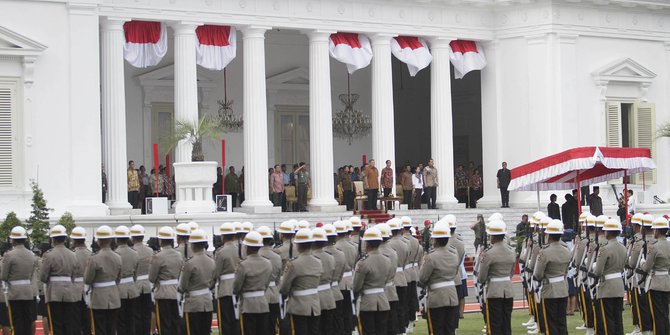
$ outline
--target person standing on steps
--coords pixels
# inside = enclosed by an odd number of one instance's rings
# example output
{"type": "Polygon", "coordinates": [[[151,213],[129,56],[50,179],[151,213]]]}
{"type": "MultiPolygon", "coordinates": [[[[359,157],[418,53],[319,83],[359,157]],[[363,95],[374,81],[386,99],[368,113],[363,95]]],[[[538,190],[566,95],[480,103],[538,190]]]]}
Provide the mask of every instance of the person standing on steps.
{"type": "Polygon", "coordinates": [[[507,167],[507,163],[502,161],[502,168],[498,170],[497,175],[497,187],[500,189],[501,197],[502,208],[509,208],[509,194],[508,187],[511,180],[511,171],[507,167]]]}

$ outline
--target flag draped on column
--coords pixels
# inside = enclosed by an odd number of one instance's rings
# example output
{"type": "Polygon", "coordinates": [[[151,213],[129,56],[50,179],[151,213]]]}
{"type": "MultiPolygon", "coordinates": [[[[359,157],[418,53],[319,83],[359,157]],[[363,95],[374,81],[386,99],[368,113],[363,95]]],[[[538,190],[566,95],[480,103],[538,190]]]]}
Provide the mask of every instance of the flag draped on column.
{"type": "Polygon", "coordinates": [[[197,64],[205,68],[212,70],[223,70],[236,56],[236,31],[234,27],[229,26],[207,25],[196,27],[196,34],[198,38],[198,43],[196,53],[197,64]]]}
{"type": "Polygon", "coordinates": [[[330,35],[329,48],[331,57],[341,62],[346,64],[349,74],[353,74],[356,70],[367,67],[370,63],[373,55],[369,39],[365,35],[354,33],[338,33],[330,35]]]}
{"type": "Polygon", "coordinates": [[[124,32],[126,42],[124,46],[124,56],[125,60],[135,67],[144,68],[157,65],[167,53],[167,34],[165,24],[160,22],[138,21],[129,21],[124,24],[124,32]]]}
{"type": "Polygon", "coordinates": [[[449,56],[454,67],[454,77],[457,79],[461,79],[470,71],[483,69],[487,64],[486,58],[482,47],[478,42],[463,40],[455,40],[450,42],[451,51],[449,56]]]}
{"type": "Polygon", "coordinates": [[[391,44],[391,48],[393,55],[403,63],[407,64],[410,75],[413,77],[421,70],[428,66],[432,62],[432,57],[425,41],[421,38],[409,36],[399,36],[392,39],[391,44]]]}

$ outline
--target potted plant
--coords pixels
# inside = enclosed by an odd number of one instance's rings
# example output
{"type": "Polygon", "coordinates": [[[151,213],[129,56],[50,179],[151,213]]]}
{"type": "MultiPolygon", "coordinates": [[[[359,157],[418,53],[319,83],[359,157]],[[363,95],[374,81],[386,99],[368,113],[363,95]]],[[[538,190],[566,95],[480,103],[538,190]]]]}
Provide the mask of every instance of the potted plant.
{"type": "Polygon", "coordinates": [[[204,161],[203,140],[214,140],[219,139],[223,131],[217,119],[208,115],[204,115],[196,122],[181,120],[176,121],[172,132],[167,141],[167,149],[171,150],[184,141],[192,145],[191,162],[178,162],[173,164],[175,173],[176,195],[176,201],[174,208],[176,213],[209,213],[215,211],[216,206],[211,197],[211,189],[216,180],[216,169],[219,164],[215,161],[204,161]]]}

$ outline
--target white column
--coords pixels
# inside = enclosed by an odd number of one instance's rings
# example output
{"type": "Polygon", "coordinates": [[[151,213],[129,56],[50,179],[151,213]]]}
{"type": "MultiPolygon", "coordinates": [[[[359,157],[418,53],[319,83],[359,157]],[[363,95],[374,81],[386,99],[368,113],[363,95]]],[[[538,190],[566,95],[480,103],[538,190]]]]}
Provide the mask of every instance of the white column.
{"type": "MultiPolygon", "coordinates": [[[[372,63],[372,87],[371,91],[372,123],[372,157],[369,159],[375,159],[376,165],[380,170],[384,168],[386,160],[392,160],[392,166],[398,165],[395,160],[394,117],[392,66],[391,59],[392,55],[390,46],[391,38],[395,35],[383,34],[371,35],[371,41],[373,54],[372,63]]],[[[394,178],[392,194],[395,194],[395,175],[398,171],[394,171],[394,178]]]]}
{"type": "Polygon", "coordinates": [[[243,108],[244,128],[243,132],[244,138],[244,186],[245,200],[241,205],[243,211],[262,212],[273,211],[273,206],[268,197],[269,190],[268,165],[267,113],[264,35],[268,27],[243,27],[243,108]]]}
{"type": "Polygon", "coordinates": [[[452,38],[443,38],[439,37],[431,40],[431,51],[433,58],[431,66],[431,155],[438,172],[438,183],[436,201],[436,205],[440,208],[456,207],[458,202],[454,196],[454,175],[453,130],[451,87],[450,48],[449,44],[452,38]]]}
{"type": "MultiPolygon", "coordinates": [[[[109,18],[102,21],[101,47],[102,125],[102,139],[103,157],[108,183],[107,204],[110,208],[111,214],[121,214],[132,208],[127,199],[126,111],[125,102],[124,68],[123,49],[125,41],[123,23],[128,20],[109,18]]],[[[90,168],[97,168],[95,165],[90,168]]]]}
{"type": "Polygon", "coordinates": [[[309,110],[310,132],[310,151],[312,198],[309,203],[310,210],[339,209],[344,210],[344,206],[339,206],[333,195],[334,191],[332,172],[333,165],[332,108],[330,79],[329,36],[334,32],[318,31],[308,32],[309,40],[309,110]]]}
{"type": "MultiPolygon", "coordinates": [[[[174,31],[175,51],[174,72],[174,101],[175,121],[188,121],[197,123],[198,119],[197,73],[196,70],[196,37],[195,30],[198,24],[190,22],[179,22],[173,26],[174,31]]],[[[175,149],[175,162],[191,162],[191,155],[192,145],[186,141],[181,141],[175,149]]]]}

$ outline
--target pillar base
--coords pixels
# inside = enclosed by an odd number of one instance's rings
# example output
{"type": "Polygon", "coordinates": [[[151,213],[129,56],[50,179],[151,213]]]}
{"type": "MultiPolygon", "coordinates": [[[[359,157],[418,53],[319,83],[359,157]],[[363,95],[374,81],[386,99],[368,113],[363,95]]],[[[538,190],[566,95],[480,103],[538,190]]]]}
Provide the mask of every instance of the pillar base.
{"type": "Polygon", "coordinates": [[[72,213],[74,217],[96,217],[105,216],[109,215],[110,209],[108,206],[100,202],[90,201],[75,201],[70,205],[68,209],[70,213],[72,213]]]}
{"type": "Polygon", "coordinates": [[[502,204],[501,200],[500,195],[496,195],[498,196],[485,196],[481,198],[477,201],[477,207],[480,208],[487,208],[492,209],[497,208],[501,208],[502,204]]]}
{"type": "Polygon", "coordinates": [[[234,209],[235,212],[239,212],[249,214],[260,214],[281,213],[283,209],[279,206],[273,206],[271,202],[267,201],[267,203],[263,202],[253,203],[249,203],[246,201],[239,207],[234,209]]]}
{"type": "Polygon", "coordinates": [[[453,201],[436,202],[436,207],[439,209],[462,209],[466,208],[466,204],[464,203],[458,203],[456,199],[453,201]]]}
{"type": "Polygon", "coordinates": [[[122,201],[118,202],[112,202],[108,201],[106,204],[109,210],[109,214],[112,215],[128,215],[132,214],[132,206],[127,202],[122,201]]]}
{"type": "Polygon", "coordinates": [[[335,212],[345,212],[346,210],[346,206],[344,205],[333,205],[313,204],[309,204],[308,207],[308,211],[311,212],[322,212],[326,213],[335,212]]]}

